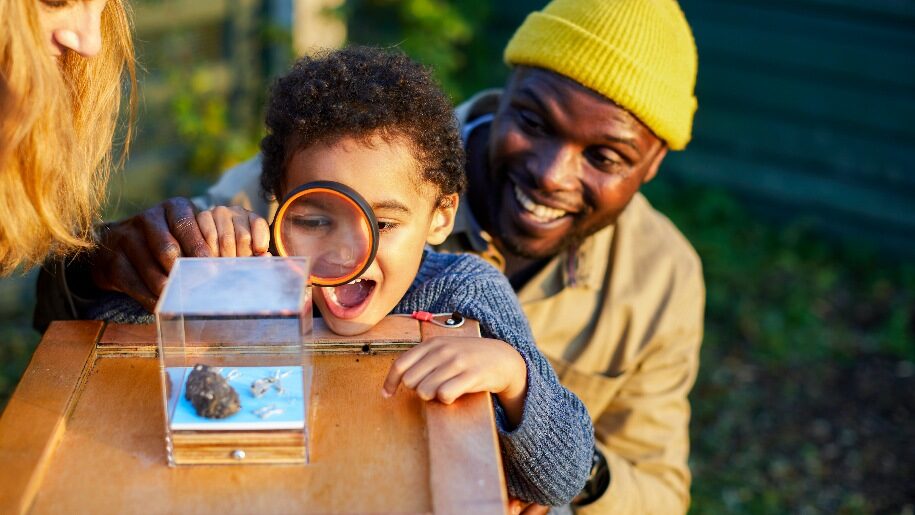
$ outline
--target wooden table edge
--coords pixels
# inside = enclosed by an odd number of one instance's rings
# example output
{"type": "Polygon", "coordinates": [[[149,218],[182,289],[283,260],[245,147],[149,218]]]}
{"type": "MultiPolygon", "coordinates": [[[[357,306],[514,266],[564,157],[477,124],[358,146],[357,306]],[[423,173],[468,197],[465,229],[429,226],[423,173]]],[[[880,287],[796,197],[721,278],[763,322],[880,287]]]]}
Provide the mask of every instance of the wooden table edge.
{"type": "Polygon", "coordinates": [[[105,323],[96,321],[75,322],[54,322],[44,334],[0,419],[0,486],[0,505],[11,508],[18,513],[28,512],[59,442],[66,429],[66,425],[94,363],[97,343],[105,323]]]}
{"type": "MultiPolygon", "coordinates": [[[[434,514],[508,514],[508,501],[491,394],[486,392],[463,395],[450,406],[434,401],[425,404],[430,463],[430,485],[434,514]],[[490,462],[483,457],[495,455],[496,459],[490,462]]],[[[469,319],[461,329],[454,329],[423,322],[420,327],[423,340],[436,336],[457,336],[480,337],[479,324],[469,319]]]]}

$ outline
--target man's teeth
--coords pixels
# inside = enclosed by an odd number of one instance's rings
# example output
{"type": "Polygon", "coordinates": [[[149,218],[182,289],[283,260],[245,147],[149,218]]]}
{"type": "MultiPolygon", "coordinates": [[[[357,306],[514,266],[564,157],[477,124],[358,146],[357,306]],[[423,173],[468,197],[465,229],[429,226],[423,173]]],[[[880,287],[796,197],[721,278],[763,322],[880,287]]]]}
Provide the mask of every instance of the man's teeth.
{"type": "Polygon", "coordinates": [[[538,204],[525,194],[518,186],[514,186],[514,193],[516,198],[521,205],[538,220],[544,222],[552,221],[566,215],[566,211],[538,204]]]}

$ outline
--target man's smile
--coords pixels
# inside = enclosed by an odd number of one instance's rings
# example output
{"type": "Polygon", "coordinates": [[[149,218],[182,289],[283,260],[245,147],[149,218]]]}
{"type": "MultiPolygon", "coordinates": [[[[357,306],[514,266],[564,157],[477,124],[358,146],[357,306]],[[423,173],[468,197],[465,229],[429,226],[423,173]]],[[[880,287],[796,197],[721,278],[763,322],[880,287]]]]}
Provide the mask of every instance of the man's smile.
{"type": "Polygon", "coordinates": [[[563,210],[536,203],[533,199],[523,192],[517,185],[513,185],[514,196],[521,206],[537,220],[544,223],[550,222],[565,216],[568,212],[563,210]]]}
{"type": "Polygon", "coordinates": [[[574,213],[552,206],[546,205],[534,200],[536,194],[527,192],[520,186],[508,180],[503,189],[499,212],[495,216],[500,220],[502,237],[513,245],[523,240],[530,240],[549,241],[560,240],[574,228],[575,219],[574,213]]]}

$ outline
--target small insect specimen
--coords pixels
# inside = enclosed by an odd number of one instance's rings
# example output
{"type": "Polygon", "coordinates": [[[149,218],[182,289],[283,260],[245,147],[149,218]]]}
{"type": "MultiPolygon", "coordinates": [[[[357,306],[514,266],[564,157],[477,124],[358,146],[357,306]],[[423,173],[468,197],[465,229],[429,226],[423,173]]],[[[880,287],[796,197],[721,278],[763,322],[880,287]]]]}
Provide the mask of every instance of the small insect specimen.
{"type": "Polygon", "coordinates": [[[251,385],[251,391],[255,398],[260,398],[270,390],[271,387],[275,382],[277,380],[272,377],[265,377],[267,378],[256,379],[251,385]]]}
{"type": "Polygon", "coordinates": [[[266,394],[272,386],[277,391],[279,395],[284,395],[286,391],[282,384],[281,380],[289,375],[292,371],[281,372],[278,368],[272,375],[255,380],[251,385],[251,391],[255,398],[259,398],[266,394]]]}
{"type": "Polygon", "coordinates": [[[278,408],[275,404],[271,404],[257,409],[251,412],[262,419],[266,419],[274,415],[278,415],[283,413],[284,409],[278,408]]]}

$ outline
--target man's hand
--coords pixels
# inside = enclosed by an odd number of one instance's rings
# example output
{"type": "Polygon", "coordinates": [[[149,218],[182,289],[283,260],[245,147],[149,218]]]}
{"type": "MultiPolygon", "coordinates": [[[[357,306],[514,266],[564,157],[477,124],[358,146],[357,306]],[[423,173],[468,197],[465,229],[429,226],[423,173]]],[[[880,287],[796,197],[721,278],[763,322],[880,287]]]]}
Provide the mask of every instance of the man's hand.
{"type": "Polygon", "coordinates": [[[196,257],[207,257],[211,255],[210,247],[202,235],[196,219],[196,210],[190,199],[175,197],[155,206],[138,215],[110,225],[102,229],[99,236],[99,244],[89,257],[91,263],[92,279],[96,286],[102,289],[122,292],[134,298],[151,312],[166,282],[168,274],[176,259],[181,256],[196,257]]]}

